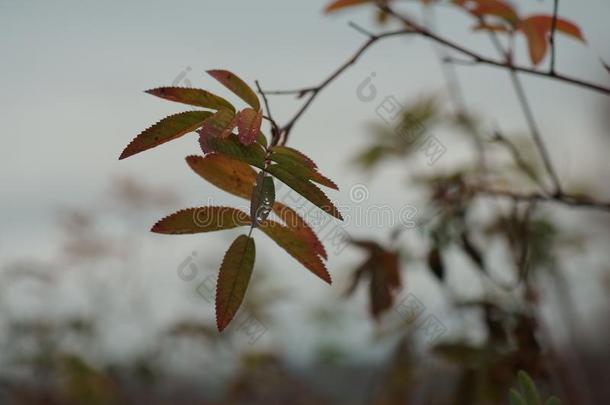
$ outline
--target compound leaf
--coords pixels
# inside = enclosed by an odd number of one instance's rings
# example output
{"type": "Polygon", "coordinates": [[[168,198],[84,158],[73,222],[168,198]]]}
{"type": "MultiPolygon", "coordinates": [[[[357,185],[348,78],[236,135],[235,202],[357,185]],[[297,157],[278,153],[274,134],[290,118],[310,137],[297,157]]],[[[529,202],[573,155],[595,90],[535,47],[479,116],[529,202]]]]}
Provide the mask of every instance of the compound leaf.
{"type": "Polygon", "coordinates": [[[221,189],[232,194],[246,199],[250,199],[257,175],[253,168],[246,163],[230,158],[222,154],[216,153],[211,153],[204,156],[197,156],[193,155],[186,158],[187,163],[193,171],[206,180],[221,189]]]}

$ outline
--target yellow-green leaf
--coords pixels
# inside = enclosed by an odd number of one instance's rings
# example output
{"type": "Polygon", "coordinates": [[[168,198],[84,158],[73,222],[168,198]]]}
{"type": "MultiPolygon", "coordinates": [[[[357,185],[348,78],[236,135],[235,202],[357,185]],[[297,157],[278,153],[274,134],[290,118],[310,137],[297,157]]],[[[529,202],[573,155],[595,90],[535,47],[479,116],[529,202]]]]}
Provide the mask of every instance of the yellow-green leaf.
{"type": "Polygon", "coordinates": [[[207,111],[189,111],[175,114],[165,118],[142,132],[137,136],[131,142],[123,151],[118,159],[123,159],[152,148],[175,139],[195,130],[201,126],[206,119],[213,114],[207,111]]]}
{"type": "Polygon", "coordinates": [[[308,242],[296,236],[292,230],[274,221],[268,220],[260,222],[260,229],[288,253],[313,273],[331,285],[331,278],[323,262],[320,258],[316,251],[314,251],[308,242]]]}
{"type": "Polygon", "coordinates": [[[265,156],[265,152],[259,143],[255,143],[248,145],[244,145],[239,142],[234,134],[233,134],[228,137],[223,139],[219,138],[212,138],[207,141],[212,150],[226,155],[234,159],[244,162],[262,169],[264,166],[265,156]]]}
{"type": "Polygon", "coordinates": [[[147,93],[167,100],[205,108],[217,110],[224,109],[228,109],[234,112],[235,110],[234,106],[226,100],[214,94],[202,89],[177,87],[162,87],[144,91],[147,93]]]}
{"type": "Polygon", "coordinates": [[[152,227],[151,231],[155,233],[166,234],[190,234],[230,229],[237,227],[250,225],[250,219],[248,215],[242,211],[231,207],[209,206],[204,207],[183,209],[160,220],[152,227]]]}
{"type": "Polygon", "coordinates": [[[289,171],[277,164],[273,164],[266,168],[267,171],[318,207],[332,216],[338,219],[343,220],[342,216],[338,210],[326,195],[314,184],[306,180],[304,180],[294,175],[289,171]]]}
{"type": "Polygon", "coordinates": [[[205,156],[189,156],[185,159],[193,171],[206,180],[221,189],[232,194],[246,199],[250,199],[257,175],[253,168],[246,163],[230,158],[222,154],[216,153],[212,153],[205,156]]]}
{"type": "Polygon", "coordinates": [[[225,109],[221,109],[205,120],[200,130],[198,131],[200,135],[208,139],[212,137],[221,138],[226,138],[231,134],[236,125],[236,117],[233,111],[225,109]]]}
{"type": "Polygon", "coordinates": [[[240,235],[232,244],[225,255],[219,272],[216,290],[216,319],[218,330],[223,331],[236,314],[243,301],[249,282],[252,272],[255,260],[255,244],[253,239],[245,235],[240,235]]]}
{"type": "Polygon", "coordinates": [[[236,75],[229,71],[225,70],[208,70],[207,73],[209,74],[221,83],[257,111],[260,110],[260,102],[257,96],[251,88],[241,79],[236,75]]]}
{"type": "Polygon", "coordinates": [[[255,187],[252,191],[250,214],[253,227],[257,227],[261,221],[265,220],[270,213],[275,200],[275,190],[273,178],[269,176],[262,170],[257,175],[255,187]]]}
{"type": "Polygon", "coordinates": [[[282,155],[290,157],[297,159],[305,166],[312,168],[318,168],[314,161],[307,156],[303,153],[293,148],[285,146],[274,146],[272,149],[273,154],[278,155],[282,155]]]}
{"type": "Polygon", "coordinates": [[[317,183],[333,189],[338,190],[337,185],[331,180],[324,176],[315,169],[310,166],[300,157],[296,155],[290,155],[283,153],[277,153],[274,151],[270,157],[271,160],[277,163],[293,175],[304,180],[311,180],[317,183]]]}

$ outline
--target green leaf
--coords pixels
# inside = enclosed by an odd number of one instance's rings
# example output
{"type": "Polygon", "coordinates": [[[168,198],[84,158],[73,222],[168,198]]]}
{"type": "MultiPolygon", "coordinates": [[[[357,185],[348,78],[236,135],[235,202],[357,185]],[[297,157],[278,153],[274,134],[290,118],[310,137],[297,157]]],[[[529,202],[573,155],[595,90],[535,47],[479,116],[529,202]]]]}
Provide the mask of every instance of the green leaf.
{"type": "Polygon", "coordinates": [[[250,225],[250,219],[248,215],[242,211],[229,207],[207,206],[205,207],[183,209],[160,220],[152,227],[151,231],[156,233],[165,234],[190,234],[230,229],[237,227],[250,225]]]}
{"type": "Polygon", "coordinates": [[[268,220],[260,222],[260,229],[288,253],[305,267],[326,282],[331,284],[331,278],[324,264],[318,255],[307,241],[297,237],[293,231],[286,227],[274,221],[268,220]]]}
{"type": "Polygon", "coordinates": [[[300,215],[290,207],[279,202],[275,202],[273,206],[273,212],[284,222],[285,226],[293,232],[297,238],[299,238],[307,242],[315,253],[327,260],[327,254],[325,249],[321,242],[315,233],[300,215]]]}
{"type": "Polygon", "coordinates": [[[318,168],[314,161],[307,156],[301,152],[293,148],[285,146],[274,146],[272,149],[273,154],[278,155],[282,155],[286,156],[291,157],[300,161],[302,165],[306,166],[310,168],[318,168]]]}
{"type": "Polygon", "coordinates": [[[260,111],[260,102],[257,96],[251,88],[241,79],[230,71],[224,70],[210,70],[206,72],[209,74],[221,83],[257,111],[260,111]]]}
{"type": "Polygon", "coordinates": [[[267,139],[263,133],[261,132],[258,133],[256,140],[262,147],[266,149],[268,144],[267,139]]]}
{"type": "Polygon", "coordinates": [[[528,405],[524,398],[523,397],[519,392],[514,389],[510,389],[510,405],[528,405]]]}
{"type": "Polygon", "coordinates": [[[234,317],[242,303],[247,289],[252,272],[255,260],[255,244],[253,239],[245,235],[240,235],[232,244],[226,253],[220,268],[217,285],[216,294],[216,320],[218,329],[221,333],[234,317]]]}
{"type": "Polygon", "coordinates": [[[123,159],[152,148],[175,139],[200,127],[206,119],[213,114],[207,111],[190,111],[176,114],[167,117],[140,133],[123,151],[118,159],[123,159]]]}
{"type": "Polygon", "coordinates": [[[242,144],[249,145],[255,142],[260,132],[262,121],[262,112],[250,108],[246,108],[238,113],[236,118],[237,122],[239,140],[242,144]]]}
{"type": "Polygon", "coordinates": [[[221,189],[232,194],[246,199],[250,199],[257,175],[254,169],[248,164],[228,157],[222,154],[216,153],[212,153],[205,156],[189,156],[185,159],[193,171],[206,180],[221,189]]]}
{"type": "Polygon", "coordinates": [[[225,138],[231,135],[233,129],[236,125],[236,117],[233,111],[225,109],[221,109],[205,120],[199,132],[200,135],[208,138],[225,138]]]}
{"type": "Polygon", "coordinates": [[[527,373],[523,371],[518,371],[518,377],[521,387],[521,389],[525,396],[528,405],[541,405],[541,400],[537,389],[534,382],[531,378],[527,373]]]}
{"type": "Polygon", "coordinates": [[[545,405],[560,405],[562,404],[559,398],[552,396],[553,397],[549,397],[544,404],[545,405]]]}
{"type": "Polygon", "coordinates": [[[316,169],[304,164],[304,161],[298,157],[280,153],[272,153],[270,157],[271,160],[277,163],[293,175],[303,180],[310,180],[333,189],[338,190],[337,185],[332,181],[318,172],[316,169]]]}
{"type": "Polygon", "coordinates": [[[234,134],[233,134],[228,137],[223,139],[219,138],[211,138],[208,142],[212,150],[226,155],[234,159],[244,162],[262,169],[264,168],[265,156],[265,152],[259,143],[254,143],[250,145],[244,145],[239,142],[234,134]]]}
{"type": "Polygon", "coordinates": [[[266,170],[274,176],[300,194],[312,203],[320,208],[332,216],[338,219],[343,220],[342,216],[338,210],[321,190],[311,182],[302,179],[294,175],[284,168],[277,164],[268,166],[266,170]]]}
{"type": "Polygon", "coordinates": [[[235,112],[235,107],[226,100],[210,92],[200,89],[176,87],[162,87],[144,91],[152,95],[168,100],[195,106],[217,110],[224,109],[228,109],[235,112]]]}
{"type": "Polygon", "coordinates": [[[275,189],[273,179],[261,170],[258,174],[256,180],[256,184],[252,192],[250,212],[252,223],[252,227],[258,227],[261,221],[265,220],[270,213],[275,200],[275,189]]]}

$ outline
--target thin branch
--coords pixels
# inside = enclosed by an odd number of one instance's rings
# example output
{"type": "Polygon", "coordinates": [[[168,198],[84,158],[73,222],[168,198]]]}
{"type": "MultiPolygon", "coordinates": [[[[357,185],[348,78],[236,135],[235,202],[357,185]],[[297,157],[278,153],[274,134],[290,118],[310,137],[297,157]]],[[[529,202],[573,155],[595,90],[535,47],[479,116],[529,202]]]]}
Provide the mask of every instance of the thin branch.
{"type": "Polygon", "coordinates": [[[379,40],[390,37],[403,35],[412,34],[414,30],[408,29],[401,29],[403,30],[392,31],[381,34],[371,36],[352,56],[330,75],[330,76],[317,86],[306,89],[309,97],[288,123],[282,127],[282,131],[284,135],[282,142],[283,145],[287,140],[291,131],[295,124],[310,106],[322,90],[326,87],[357,61],[364,52],[372,45],[379,40]]]}
{"type": "Polygon", "coordinates": [[[349,26],[358,32],[370,38],[374,37],[376,35],[362,27],[354,22],[350,21],[348,24],[348,26],[349,26]]]}
{"type": "Polygon", "coordinates": [[[549,38],[551,48],[550,53],[550,67],[549,74],[555,74],[556,50],[555,39],[555,35],[557,23],[558,11],[558,6],[559,0],[554,0],[553,12],[552,27],[551,26],[550,40],[549,38]]]}
{"type": "Polygon", "coordinates": [[[255,81],[258,92],[263,99],[265,107],[267,111],[267,116],[264,117],[271,123],[272,129],[272,137],[271,144],[272,146],[276,145],[279,141],[280,133],[279,127],[276,122],[272,117],[272,115],[268,100],[266,93],[262,89],[258,80],[255,81]]]}
{"type": "Polygon", "coordinates": [[[493,140],[504,145],[511,155],[513,159],[517,165],[524,173],[528,175],[533,182],[537,184],[539,188],[543,191],[545,190],[545,187],[532,169],[528,164],[523,158],[520,152],[515,145],[498,130],[495,130],[494,133],[493,140]]]}
{"type": "Polygon", "coordinates": [[[510,76],[521,105],[532,136],[543,161],[544,165],[552,180],[555,194],[560,195],[562,194],[561,184],[559,178],[551,161],[549,153],[543,140],[535,119],[530,105],[528,101],[522,84],[516,72],[511,70],[510,76]]]}
{"type": "Polygon", "coordinates": [[[469,189],[474,193],[483,196],[502,197],[511,199],[515,201],[534,202],[556,203],[568,206],[575,207],[595,209],[610,212],[610,202],[596,200],[589,197],[565,194],[559,195],[548,195],[540,193],[521,193],[503,189],[498,189],[482,187],[470,184],[469,189]]]}
{"type": "Polygon", "coordinates": [[[500,61],[491,59],[436,34],[423,27],[406,17],[397,13],[385,4],[379,5],[379,7],[409,26],[416,33],[456,51],[473,59],[473,63],[493,66],[542,77],[544,77],[571,84],[599,92],[606,95],[610,95],[610,88],[555,72],[542,71],[522,66],[515,65],[508,61],[500,61]]]}

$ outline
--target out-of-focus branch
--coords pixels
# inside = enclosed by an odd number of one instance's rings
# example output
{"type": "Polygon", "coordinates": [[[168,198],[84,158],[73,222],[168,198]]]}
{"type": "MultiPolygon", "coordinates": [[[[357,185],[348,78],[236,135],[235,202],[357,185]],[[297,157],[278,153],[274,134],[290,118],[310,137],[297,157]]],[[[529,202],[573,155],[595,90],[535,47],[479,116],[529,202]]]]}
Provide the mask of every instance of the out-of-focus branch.
{"type": "Polygon", "coordinates": [[[511,199],[515,201],[532,202],[541,202],[556,203],[573,207],[587,208],[605,211],[610,211],[610,202],[601,201],[588,197],[568,194],[556,195],[548,195],[540,193],[522,193],[510,190],[489,188],[475,185],[469,185],[468,189],[475,194],[483,196],[500,197],[511,199]]]}
{"type": "Polygon", "coordinates": [[[551,29],[549,41],[551,50],[550,51],[550,66],[549,73],[554,75],[555,71],[556,54],[555,35],[557,23],[558,11],[558,6],[559,0],[554,0],[552,24],[551,29]]]}
{"type": "Polygon", "coordinates": [[[412,28],[415,33],[434,41],[462,54],[471,57],[473,64],[481,64],[488,65],[525,73],[537,76],[544,77],[571,84],[599,92],[606,95],[610,95],[610,88],[555,72],[543,71],[522,66],[516,65],[509,61],[491,59],[439,35],[418,24],[407,17],[396,12],[385,3],[378,3],[378,7],[401,21],[410,28],[412,28]]]}

